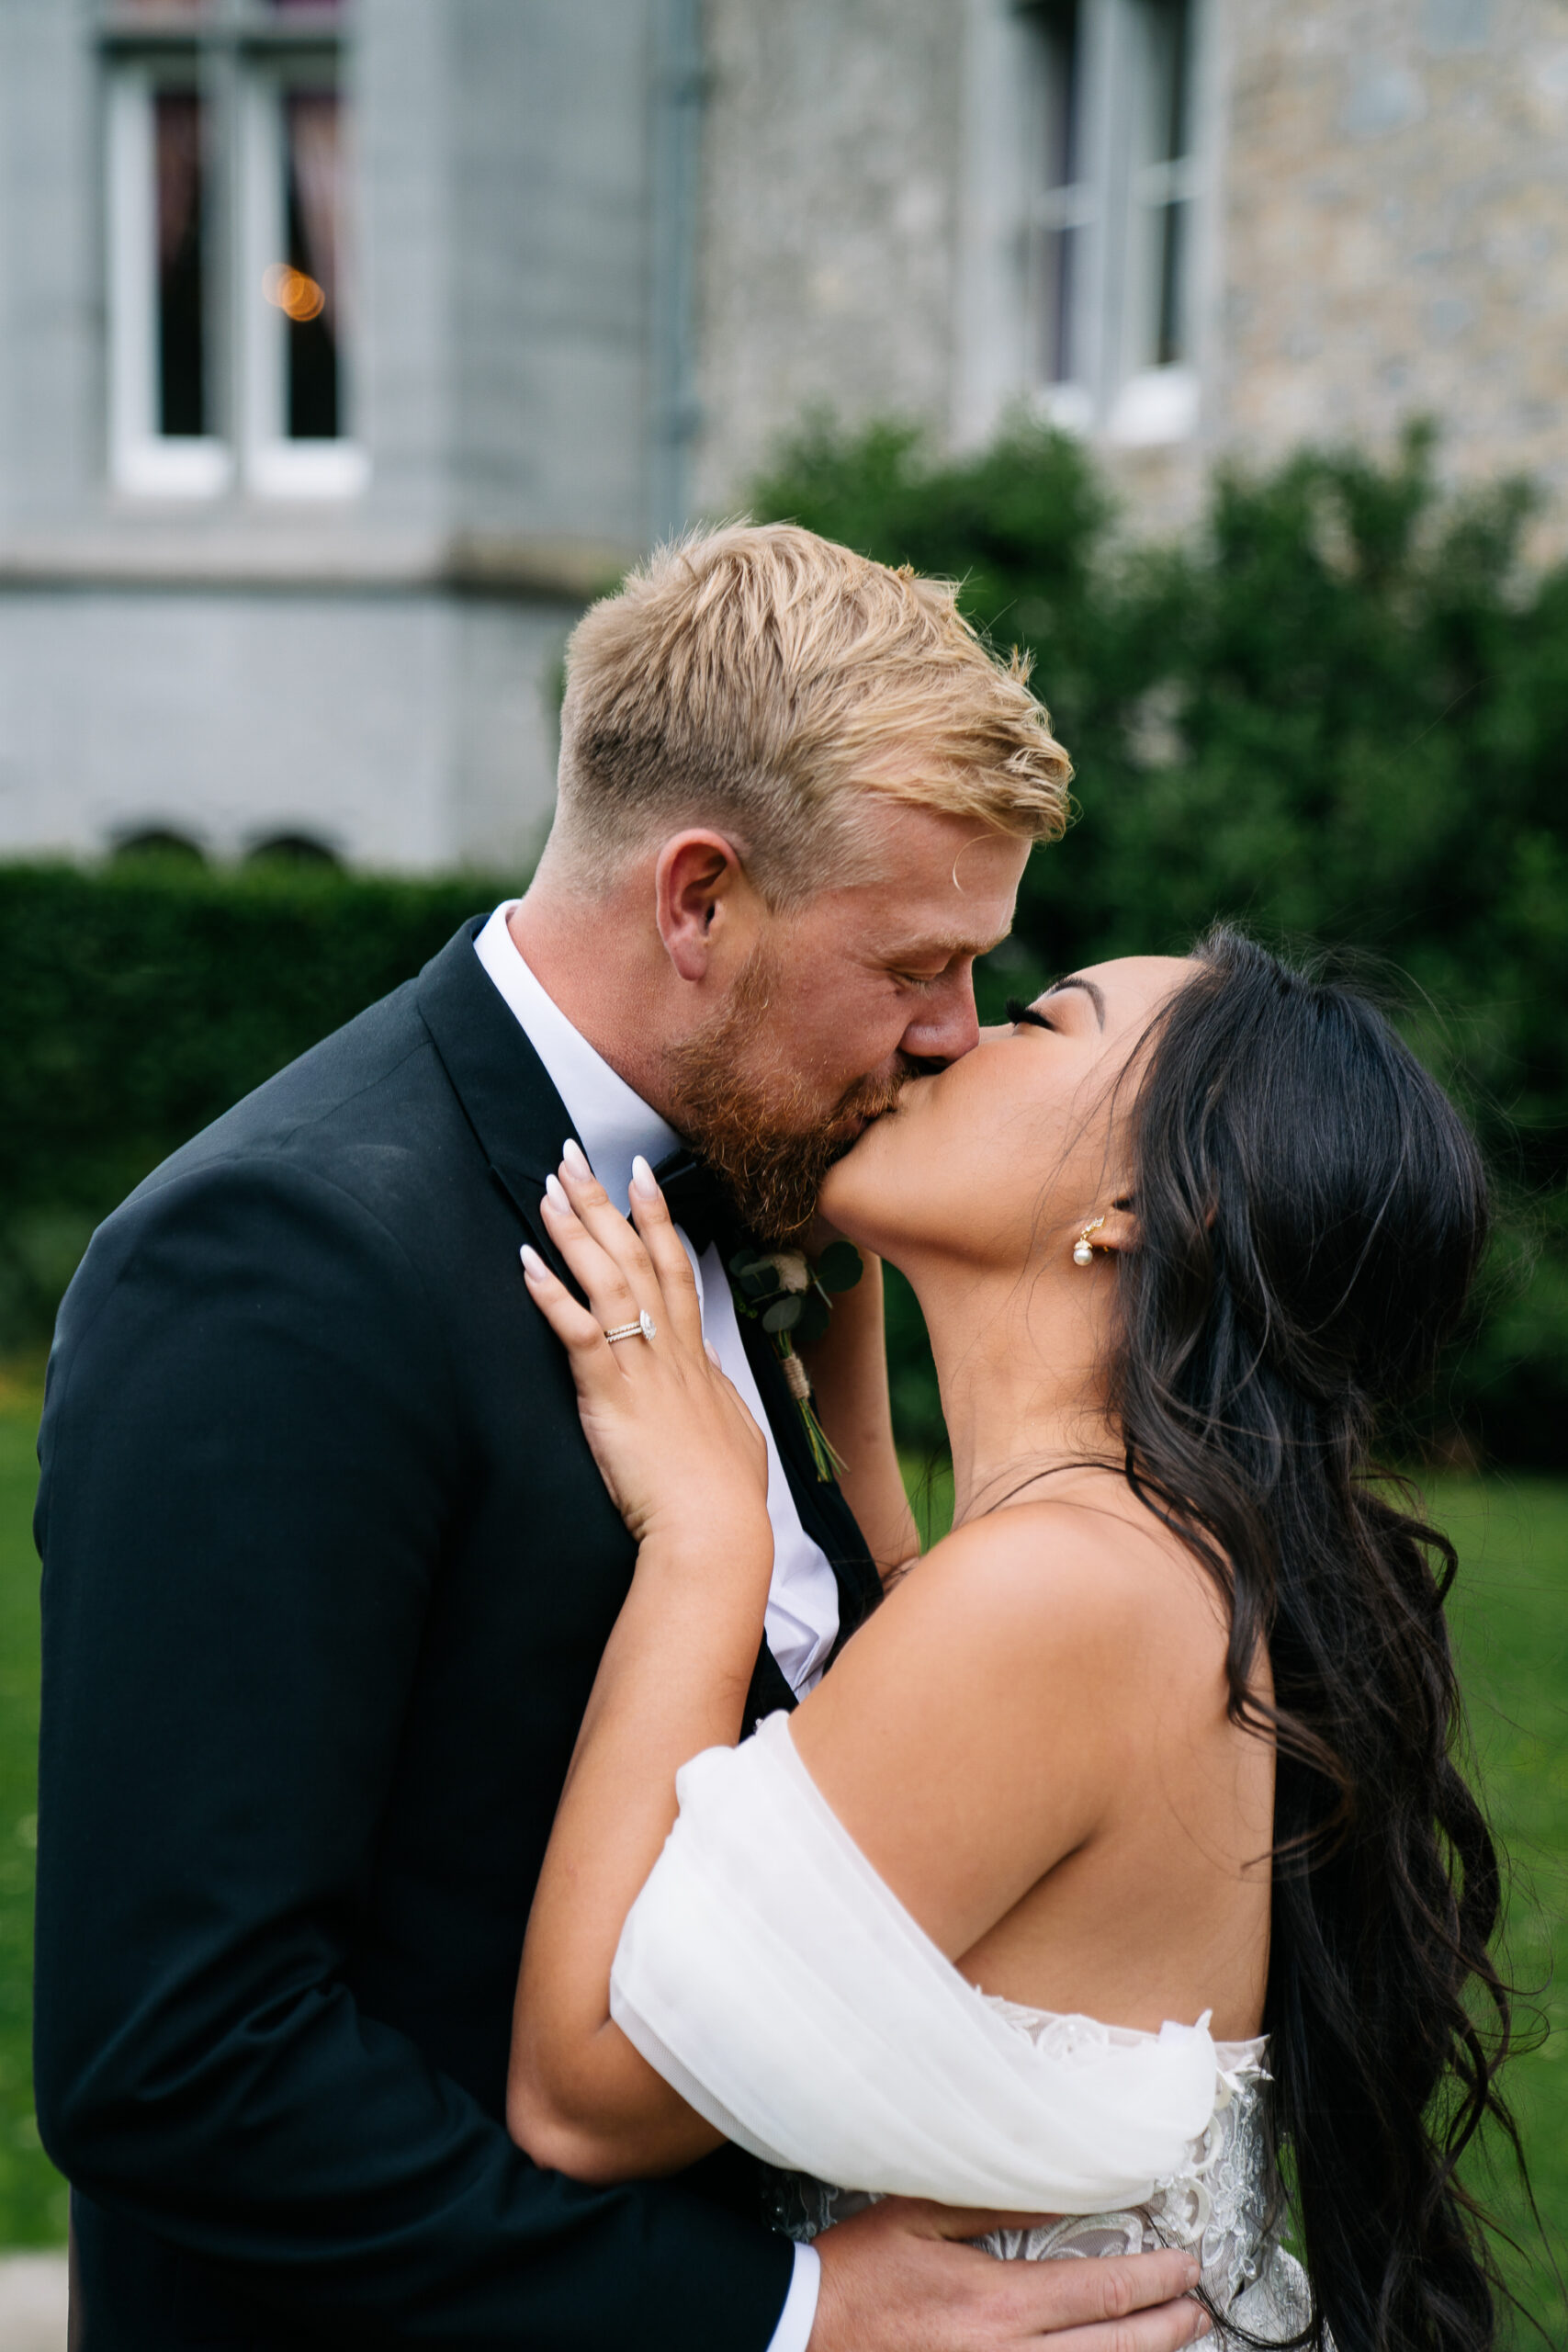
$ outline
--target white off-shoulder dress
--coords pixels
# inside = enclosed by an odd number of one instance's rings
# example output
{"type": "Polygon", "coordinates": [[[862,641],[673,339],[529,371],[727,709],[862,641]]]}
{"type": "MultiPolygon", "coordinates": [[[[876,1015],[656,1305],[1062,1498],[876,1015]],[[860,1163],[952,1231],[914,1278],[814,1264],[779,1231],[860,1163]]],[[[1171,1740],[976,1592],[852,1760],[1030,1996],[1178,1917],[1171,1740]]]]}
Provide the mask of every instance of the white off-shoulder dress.
{"type": "Polygon", "coordinates": [[[902,2193],[960,2207],[1053,2214],[1048,2226],[997,2233],[980,2242],[1002,2258],[1062,2258],[1181,2247],[1200,2259],[1204,2290],[1231,2335],[1283,2343],[1306,2325],[1311,2302],[1303,2272],[1280,2241],[1285,2210],[1270,2153],[1265,2041],[1215,2044],[1203,2019],[1148,2033],[1023,2007],[976,1991],[933,1944],[856,1847],[804,1769],[782,1713],[746,1744],[697,1756],[678,1775],[679,1819],[626,1924],[611,1974],[611,2015],[649,2062],[710,2122],[767,2166],[772,2219],[788,2235],[808,2239],[878,2196],[902,2193]]]}

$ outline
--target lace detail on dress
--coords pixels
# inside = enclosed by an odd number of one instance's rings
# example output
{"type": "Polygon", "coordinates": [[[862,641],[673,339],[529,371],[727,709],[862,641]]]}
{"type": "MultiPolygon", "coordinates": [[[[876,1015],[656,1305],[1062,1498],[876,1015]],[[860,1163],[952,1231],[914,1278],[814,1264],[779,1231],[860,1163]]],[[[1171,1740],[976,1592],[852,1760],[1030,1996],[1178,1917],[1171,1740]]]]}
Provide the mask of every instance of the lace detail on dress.
{"type": "MultiPolygon", "coordinates": [[[[1198,2256],[1204,2290],[1215,2309],[1251,2337],[1284,2343],[1308,2324],[1310,2297],[1304,2271],[1280,2242],[1285,2204],[1271,2158],[1268,2123],[1267,2041],[1215,2044],[1219,2069],[1211,2122],[1145,2205],[1131,2211],[1067,2217],[1039,2229],[994,2233],[977,2243],[998,2258],[1032,2260],[1093,2257],[1180,2247],[1198,2256]]],[[[793,2238],[807,2241],[876,2200],[864,2193],[834,2188],[800,2174],[766,2173],[766,2211],[772,2226],[793,2238]]],[[[987,2003],[1045,2052],[1066,2063],[1151,2038],[1134,2030],[1111,2026],[1087,2017],[1048,2014],[986,1995],[987,2003]]],[[[1223,2327],[1212,2340],[1218,2346],[1241,2342],[1231,2327],[1223,2327]]]]}

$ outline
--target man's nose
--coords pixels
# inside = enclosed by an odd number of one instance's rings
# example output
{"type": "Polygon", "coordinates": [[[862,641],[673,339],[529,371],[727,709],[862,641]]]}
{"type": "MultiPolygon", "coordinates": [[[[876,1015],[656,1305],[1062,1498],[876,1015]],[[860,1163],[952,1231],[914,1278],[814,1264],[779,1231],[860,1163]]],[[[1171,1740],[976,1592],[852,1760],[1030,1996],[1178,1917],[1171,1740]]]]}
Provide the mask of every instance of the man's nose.
{"type": "Polygon", "coordinates": [[[913,1059],[948,1064],[971,1051],[979,1043],[979,1027],[971,978],[966,975],[942,990],[940,997],[929,998],[906,1030],[900,1042],[903,1052],[913,1059]]]}

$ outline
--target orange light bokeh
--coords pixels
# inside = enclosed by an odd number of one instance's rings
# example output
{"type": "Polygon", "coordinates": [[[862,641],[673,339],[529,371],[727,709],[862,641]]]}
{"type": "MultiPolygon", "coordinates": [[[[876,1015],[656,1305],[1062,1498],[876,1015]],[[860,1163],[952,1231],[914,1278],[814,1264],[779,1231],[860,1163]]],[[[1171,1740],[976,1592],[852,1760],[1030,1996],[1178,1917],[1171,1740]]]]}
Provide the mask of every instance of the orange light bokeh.
{"type": "Polygon", "coordinates": [[[325,306],[325,294],[320,284],[305,273],[285,264],[274,263],[263,274],[263,290],[266,300],[280,310],[295,323],[306,323],[320,316],[325,306]]]}

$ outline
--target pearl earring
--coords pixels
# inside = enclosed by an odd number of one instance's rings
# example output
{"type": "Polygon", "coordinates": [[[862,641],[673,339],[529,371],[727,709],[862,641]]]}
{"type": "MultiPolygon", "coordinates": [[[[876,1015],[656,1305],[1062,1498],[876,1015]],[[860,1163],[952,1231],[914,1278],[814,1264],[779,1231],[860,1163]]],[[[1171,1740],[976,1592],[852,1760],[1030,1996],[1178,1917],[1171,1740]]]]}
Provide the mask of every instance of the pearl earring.
{"type": "Polygon", "coordinates": [[[1091,1237],[1101,1228],[1106,1219],[1102,1215],[1085,1226],[1074,1246],[1072,1253],[1073,1262],[1081,1267],[1087,1267],[1092,1262],[1094,1251],[1091,1237]]]}

